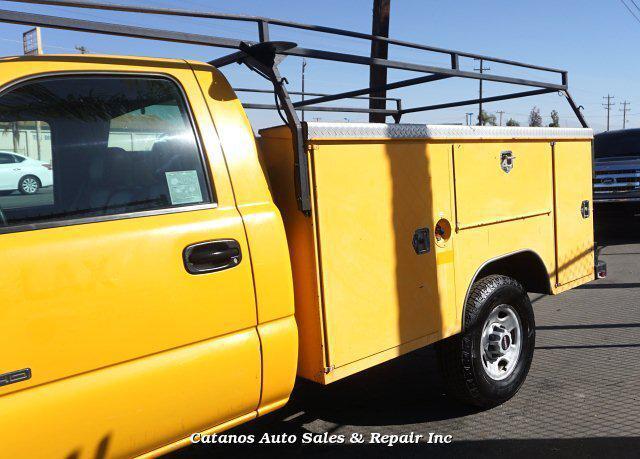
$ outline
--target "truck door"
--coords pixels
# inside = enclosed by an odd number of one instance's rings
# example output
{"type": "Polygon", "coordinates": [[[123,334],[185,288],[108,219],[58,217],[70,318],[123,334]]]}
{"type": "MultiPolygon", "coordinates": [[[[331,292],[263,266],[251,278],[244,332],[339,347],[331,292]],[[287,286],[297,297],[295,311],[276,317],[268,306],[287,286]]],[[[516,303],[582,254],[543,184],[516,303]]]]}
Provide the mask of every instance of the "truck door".
{"type": "Polygon", "coordinates": [[[552,149],[554,166],[555,214],[557,263],[557,285],[560,286],[584,277],[593,275],[594,267],[594,258],[593,221],[591,209],[592,189],[592,158],[589,144],[585,142],[567,141],[554,143],[552,149]]]}
{"type": "MultiPolygon", "coordinates": [[[[149,67],[141,60],[115,66],[109,59],[93,58],[90,68],[77,58],[37,61],[42,73],[68,67],[72,72],[25,80],[0,91],[0,123],[19,123],[29,127],[39,121],[44,131],[39,148],[53,158],[54,186],[42,190],[35,201],[14,196],[1,198],[0,260],[3,297],[0,315],[4,348],[0,365],[0,438],[5,456],[38,456],[73,457],[107,451],[110,456],[134,456],[231,420],[253,415],[259,401],[261,378],[260,347],[256,329],[256,310],[247,242],[211,121],[195,79],[187,64],[165,62],[160,69],[149,67]]],[[[3,75],[27,75],[33,68],[22,62],[0,74],[0,88],[3,75]]]]}

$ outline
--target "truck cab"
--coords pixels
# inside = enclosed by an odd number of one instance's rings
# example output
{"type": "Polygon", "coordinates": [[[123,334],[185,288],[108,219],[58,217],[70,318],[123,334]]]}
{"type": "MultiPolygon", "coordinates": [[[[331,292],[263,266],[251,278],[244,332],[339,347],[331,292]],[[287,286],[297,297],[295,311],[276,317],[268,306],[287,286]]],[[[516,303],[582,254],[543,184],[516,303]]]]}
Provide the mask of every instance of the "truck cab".
{"type": "Polygon", "coordinates": [[[0,59],[0,125],[41,126],[40,151],[52,159],[53,185],[37,194],[0,197],[2,220],[0,239],[5,297],[0,318],[4,328],[4,355],[0,368],[1,441],[5,455],[24,456],[29,451],[51,457],[86,456],[102,448],[116,458],[140,455],[211,427],[221,429],[276,409],[287,401],[296,375],[297,343],[289,253],[283,225],[259,163],[253,134],[241,105],[226,81],[213,67],[178,60],[50,55],[0,59]],[[37,442],[24,433],[38,431],[37,442]]]}

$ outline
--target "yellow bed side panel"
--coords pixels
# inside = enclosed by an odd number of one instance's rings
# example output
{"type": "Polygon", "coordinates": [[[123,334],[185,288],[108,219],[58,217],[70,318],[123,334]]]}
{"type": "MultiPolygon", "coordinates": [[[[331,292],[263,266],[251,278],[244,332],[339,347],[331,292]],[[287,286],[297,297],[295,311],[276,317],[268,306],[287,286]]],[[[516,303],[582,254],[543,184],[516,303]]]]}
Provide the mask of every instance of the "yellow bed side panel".
{"type": "MultiPolygon", "coordinates": [[[[308,142],[309,169],[311,173],[313,213],[308,219],[297,210],[294,196],[292,148],[289,131],[281,127],[262,131],[263,158],[276,202],[284,216],[292,258],[296,295],[296,317],[300,331],[299,375],[323,383],[331,382],[461,331],[464,303],[470,287],[481,268],[493,260],[526,250],[541,263],[552,294],[559,291],[556,285],[556,218],[578,198],[587,200],[588,191],[570,192],[571,173],[554,180],[553,138],[474,139],[311,138],[308,142]],[[417,256],[411,242],[417,228],[429,228],[430,252],[417,256]],[[434,238],[434,228],[441,219],[451,224],[452,234],[444,241],[434,238]],[[501,154],[510,150],[514,166],[505,172],[501,154]],[[558,180],[566,181],[561,190],[554,190],[558,180]]],[[[556,141],[563,150],[576,148],[582,153],[562,158],[568,168],[573,161],[581,161],[590,144],[590,139],[556,141]]],[[[583,268],[571,287],[589,281],[593,272],[593,254],[586,256],[583,268]]],[[[592,234],[580,233],[575,244],[592,244],[592,234]]],[[[572,178],[591,188],[590,179],[582,176],[572,178]]],[[[576,225],[579,213],[579,203],[575,212],[567,214],[576,225]]],[[[581,164],[581,175],[590,166],[581,164]]],[[[560,245],[572,243],[568,237],[560,245]]]]}
{"type": "Polygon", "coordinates": [[[324,370],[326,366],[324,346],[323,314],[321,309],[318,264],[316,247],[314,223],[312,218],[305,217],[297,208],[293,175],[293,153],[289,130],[283,130],[283,137],[259,137],[261,160],[269,178],[273,199],[282,214],[285,227],[292,269],[295,304],[295,317],[298,329],[299,342],[298,365],[298,375],[317,382],[324,382],[324,370]]]}

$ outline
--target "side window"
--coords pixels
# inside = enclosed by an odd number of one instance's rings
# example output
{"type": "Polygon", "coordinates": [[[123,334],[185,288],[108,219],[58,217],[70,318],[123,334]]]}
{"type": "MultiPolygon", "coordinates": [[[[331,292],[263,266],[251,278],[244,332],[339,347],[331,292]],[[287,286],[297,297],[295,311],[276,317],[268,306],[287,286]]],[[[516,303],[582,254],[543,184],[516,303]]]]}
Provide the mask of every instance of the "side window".
{"type": "Polygon", "coordinates": [[[22,84],[0,95],[0,221],[6,226],[95,217],[173,208],[208,203],[212,200],[195,132],[182,94],[174,82],[166,78],[121,76],[65,76],[35,80],[22,84]],[[31,145],[30,154],[25,154],[26,145],[31,145]],[[3,166],[6,161],[11,162],[14,167],[3,166]],[[18,151],[22,139],[25,148],[18,151]]]}

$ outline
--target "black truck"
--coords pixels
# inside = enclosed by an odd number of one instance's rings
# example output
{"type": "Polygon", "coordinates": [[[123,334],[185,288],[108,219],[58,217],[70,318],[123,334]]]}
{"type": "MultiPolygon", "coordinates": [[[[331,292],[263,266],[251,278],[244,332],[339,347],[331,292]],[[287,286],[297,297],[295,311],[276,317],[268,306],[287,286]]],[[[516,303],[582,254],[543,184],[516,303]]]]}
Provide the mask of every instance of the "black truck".
{"type": "Polygon", "coordinates": [[[609,131],[594,135],[595,172],[594,177],[594,203],[606,206],[609,202],[613,206],[627,205],[640,208],[640,129],[624,129],[626,130],[609,131]]]}

